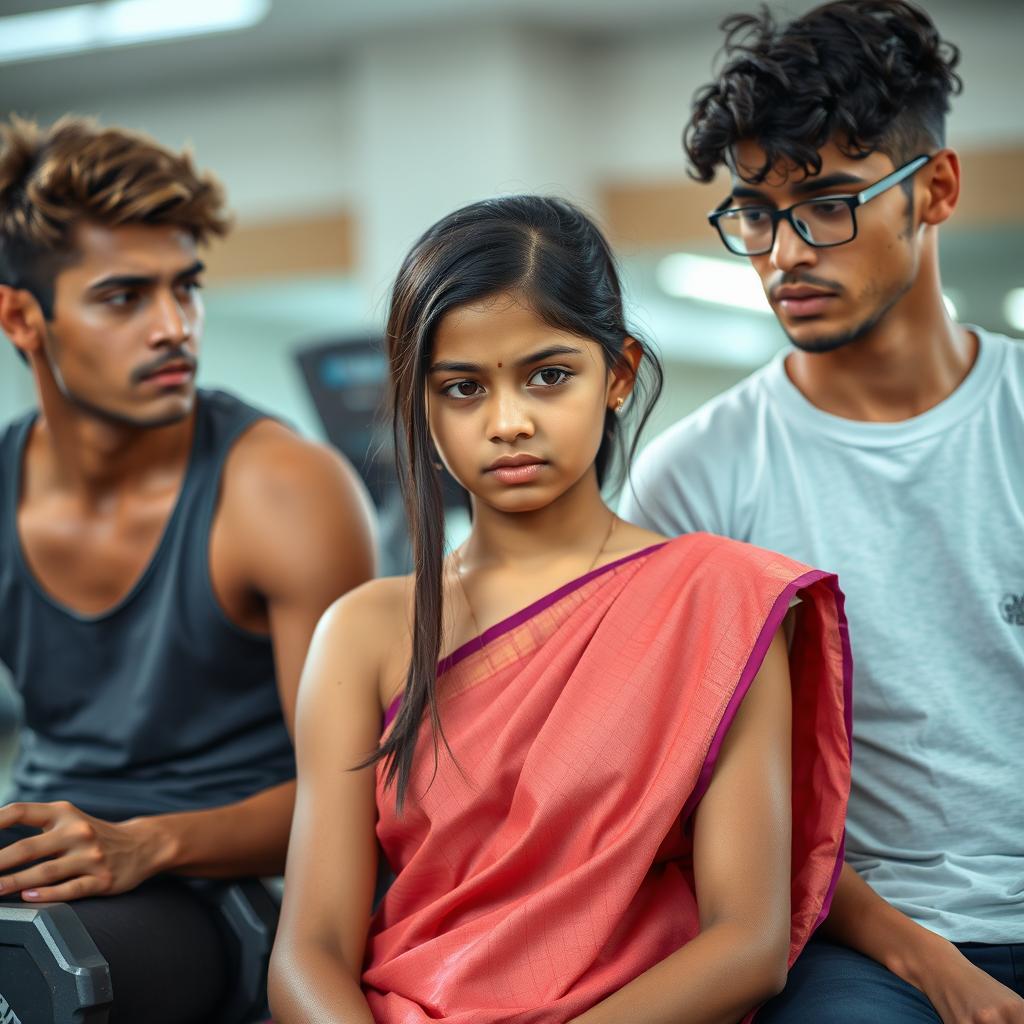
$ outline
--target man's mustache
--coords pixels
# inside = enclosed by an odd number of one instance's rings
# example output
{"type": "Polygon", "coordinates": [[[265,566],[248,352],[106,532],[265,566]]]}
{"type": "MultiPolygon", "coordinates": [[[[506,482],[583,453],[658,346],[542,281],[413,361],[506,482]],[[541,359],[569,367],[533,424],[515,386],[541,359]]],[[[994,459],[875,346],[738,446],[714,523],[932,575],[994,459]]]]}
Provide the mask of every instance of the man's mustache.
{"type": "Polygon", "coordinates": [[[165,366],[173,364],[185,364],[194,374],[197,368],[197,361],[196,357],[184,350],[177,350],[172,352],[168,352],[152,362],[136,368],[131,374],[131,382],[136,385],[146,378],[160,372],[165,366]]]}
{"type": "Polygon", "coordinates": [[[776,274],[769,280],[768,291],[769,298],[774,298],[776,291],[782,287],[804,285],[822,290],[839,294],[844,290],[838,282],[818,277],[812,274],[804,273],[781,272],[776,274]]]}

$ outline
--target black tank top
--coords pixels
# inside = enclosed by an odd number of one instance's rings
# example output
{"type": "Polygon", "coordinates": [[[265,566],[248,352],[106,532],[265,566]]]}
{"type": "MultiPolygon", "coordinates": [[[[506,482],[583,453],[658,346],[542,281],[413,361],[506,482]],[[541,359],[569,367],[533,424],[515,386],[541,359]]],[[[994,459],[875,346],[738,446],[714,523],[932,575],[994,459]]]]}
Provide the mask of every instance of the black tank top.
{"type": "Polygon", "coordinates": [[[209,570],[209,540],[225,458],[242,432],[264,415],[223,392],[201,391],[197,399],[194,438],[183,486],[154,557],[126,597],[113,608],[95,617],[77,614],[46,594],[28,568],[16,529],[22,458],[35,413],[13,423],[0,438],[0,660],[9,668],[24,705],[24,726],[14,770],[14,799],[40,801],[67,799],[90,814],[114,820],[137,815],[199,809],[237,801],[295,776],[294,757],[278,700],[271,639],[244,630],[228,619],[213,593],[209,570]]]}

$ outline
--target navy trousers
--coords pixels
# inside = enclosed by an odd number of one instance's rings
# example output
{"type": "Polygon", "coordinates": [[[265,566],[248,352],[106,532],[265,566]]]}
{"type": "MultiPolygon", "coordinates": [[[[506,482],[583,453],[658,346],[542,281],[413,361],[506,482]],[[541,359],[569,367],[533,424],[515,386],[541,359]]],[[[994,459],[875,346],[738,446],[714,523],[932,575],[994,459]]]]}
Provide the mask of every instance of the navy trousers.
{"type": "MultiPolygon", "coordinates": [[[[757,1024],[912,1024],[941,1024],[941,1020],[928,999],[916,988],[905,982],[880,964],[848,948],[819,939],[812,939],[794,965],[783,992],[764,1006],[757,1016],[757,1024]]],[[[1011,989],[1024,997],[1024,944],[1000,945],[965,943],[957,947],[971,962],[1011,989]]]]}

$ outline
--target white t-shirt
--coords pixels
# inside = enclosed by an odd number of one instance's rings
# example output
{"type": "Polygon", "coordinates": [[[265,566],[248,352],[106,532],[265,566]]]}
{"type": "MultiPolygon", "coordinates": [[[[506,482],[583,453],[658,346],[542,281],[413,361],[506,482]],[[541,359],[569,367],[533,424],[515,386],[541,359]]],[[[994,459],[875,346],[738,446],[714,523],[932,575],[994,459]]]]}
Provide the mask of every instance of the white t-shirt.
{"type": "Polygon", "coordinates": [[[753,543],[838,574],[846,599],[854,663],[854,738],[853,783],[848,818],[847,860],[881,896],[916,921],[954,941],[1024,942],[1024,344],[972,328],[981,340],[976,363],[954,394],[918,417],[891,424],[838,418],[813,406],[788,379],[784,354],[661,435],[640,456],[619,509],[625,518],[670,535],[702,529],[753,543]]]}

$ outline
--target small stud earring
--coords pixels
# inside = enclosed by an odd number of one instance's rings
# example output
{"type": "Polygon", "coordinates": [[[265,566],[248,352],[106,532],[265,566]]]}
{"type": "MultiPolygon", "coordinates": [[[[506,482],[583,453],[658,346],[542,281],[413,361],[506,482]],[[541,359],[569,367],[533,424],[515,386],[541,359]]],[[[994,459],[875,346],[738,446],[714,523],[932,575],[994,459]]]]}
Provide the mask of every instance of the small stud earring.
{"type": "Polygon", "coordinates": [[[623,407],[625,403],[625,398],[620,396],[617,400],[613,410],[617,414],[621,413],[623,407]]]}

